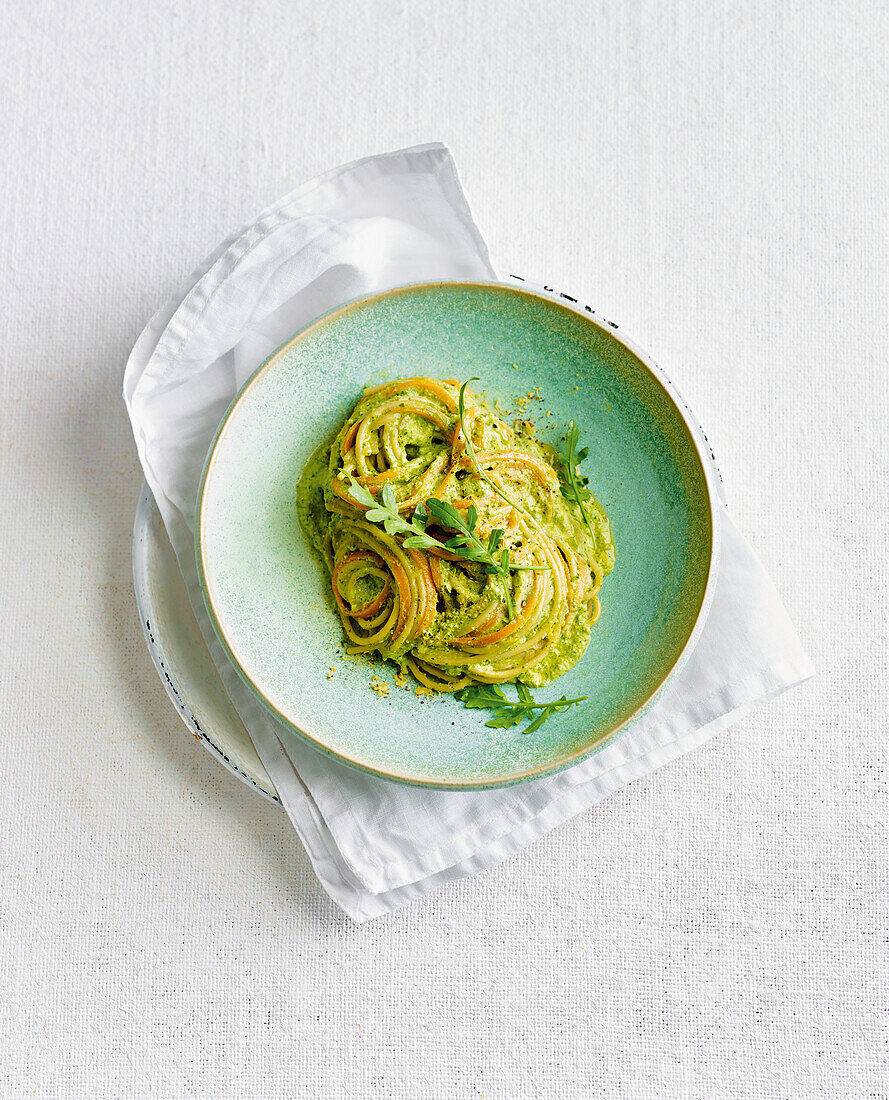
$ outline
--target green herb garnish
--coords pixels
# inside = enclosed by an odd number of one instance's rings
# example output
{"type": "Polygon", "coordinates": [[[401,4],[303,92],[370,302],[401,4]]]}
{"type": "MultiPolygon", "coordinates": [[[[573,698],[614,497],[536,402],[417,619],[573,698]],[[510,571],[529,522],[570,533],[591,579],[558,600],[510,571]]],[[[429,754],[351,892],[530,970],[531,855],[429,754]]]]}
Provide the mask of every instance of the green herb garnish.
{"type": "Polygon", "coordinates": [[[472,685],[455,692],[454,696],[469,709],[494,710],[494,717],[485,724],[489,728],[510,728],[529,718],[534,720],[521,733],[526,734],[536,732],[551,715],[565,710],[586,700],[586,696],[569,699],[565,696],[548,703],[536,703],[531,692],[526,685],[519,682],[515,684],[519,699],[516,703],[510,702],[499,685],[472,685]],[[541,712],[533,718],[535,711],[541,712]]]}
{"type": "Polygon", "coordinates": [[[388,534],[405,536],[404,547],[415,549],[443,549],[443,544],[425,533],[427,514],[422,505],[415,509],[414,518],[418,523],[410,523],[400,515],[394,491],[390,484],[384,485],[381,495],[382,501],[377,500],[353,478],[350,478],[350,492],[353,498],[367,508],[365,516],[370,522],[381,523],[388,534]]]}
{"type": "Polygon", "coordinates": [[[353,498],[368,509],[365,515],[370,522],[381,523],[388,534],[405,536],[403,545],[410,549],[445,549],[462,559],[482,564],[486,574],[499,576],[503,581],[509,621],[515,617],[515,608],[510,587],[509,571],[549,569],[548,566],[529,565],[512,562],[508,548],[500,546],[504,531],[499,528],[494,529],[484,544],[475,534],[478,517],[475,505],[469,507],[466,522],[452,505],[432,497],[414,510],[414,522],[409,522],[400,515],[393,488],[388,484],[383,486],[380,502],[352,477],[350,481],[350,492],[353,498]],[[431,514],[443,526],[458,532],[456,536],[444,543],[428,535],[425,530],[431,514]]]}
{"type": "Polygon", "coordinates": [[[490,534],[486,545],[474,534],[478,517],[476,505],[470,505],[465,522],[457,510],[451,504],[431,497],[425,503],[429,511],[442,526],[460,532],[445,543],[446,549],[462,558],[484,565],[484,572],[489,575],[495,575],[503,579],[509,621],[515,618],[515,608],[510,587],[509,571],[534,570],[547,570],[549,566],[537,566],[511,562],[509,549],[500,545],[504,532],[496,527],[490,534]]]}
{"type": "Polygon", "coordinates": [[[589,478],[580,473],[577,468],[588,456],[589,452],[587,447],[577,450],[580,434],[577,423],[572,419],[569,424],[565,440],[565,455],[556,452],[560,463],[559,477],[562,496],[567,500],[575,502],[580,510],[583,521],[591,537],[596,541],[596,534],[590,522],[583,502],[590,500],[589,478]]]}

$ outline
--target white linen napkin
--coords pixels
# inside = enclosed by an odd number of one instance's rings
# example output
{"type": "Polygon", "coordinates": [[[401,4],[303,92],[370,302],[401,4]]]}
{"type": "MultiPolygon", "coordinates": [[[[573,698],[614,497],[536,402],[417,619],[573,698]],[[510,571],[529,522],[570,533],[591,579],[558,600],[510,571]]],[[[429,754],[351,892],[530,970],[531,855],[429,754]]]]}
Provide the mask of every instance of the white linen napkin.
{"type": "Polygon", "coordinates": [[[296,737],[267,713],[243,685],[216,638],[199,593],[193,550],[193,513],[203,463],[220,420],[238,389],[271,352],[314,318],[347,301],[395,285],[437,278],[499,278],[473,219],[447,147],[435,143],[357,161],[322,176],[274,204],[222,244],[154,318],[137,341],[126,368],[123,388],[139,456],[174,547],[196,617],[230,698],[238,711],[327,892],[357,922],[386,912],[452,879],[472,874],[514,854],[547,831],[631,781],[695,747],[756,704],[811,676],[812,668],[767,574],[725,511],[721,512],[722,553],[712,609],[694,651],[653,708],[596,755],[557,775],[503,789],[477,792],[442,792],[409,787],[368,776],[330,759],[296,737]]]}

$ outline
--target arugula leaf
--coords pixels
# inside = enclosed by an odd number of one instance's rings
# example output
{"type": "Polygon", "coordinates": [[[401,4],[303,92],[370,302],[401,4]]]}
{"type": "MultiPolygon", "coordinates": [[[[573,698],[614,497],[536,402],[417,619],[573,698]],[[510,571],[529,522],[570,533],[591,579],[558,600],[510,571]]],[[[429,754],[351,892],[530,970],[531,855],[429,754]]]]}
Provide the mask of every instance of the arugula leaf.
{"type": "Polygon", "coordinates": [[[470,504],[465,522],[457,510],[450,504],[435,498],[429,498],[426,502],[427,509],[443,527],[458,531],[457,535],[446,542],[446,548],[463,559],[483,564],[485,574],[497,576],[503,580],[508,619],[512,621],[515,616],[515,607],[511,590],[510,571],[547,570],[549,566],[538,566],[512,562],[508,548],[500,547],[504,532],[499,527],[493,530],[486,544],[482,543],[475,534],[478,517],[477,508],[470,504]],[[495,552],[499,547],[501,551],[499,558],[495,557],[495,552]]]}
{"type": "MultiPolygon", "coordinates": [[[[469,506],[466,522],[452,505],[436,498],[429,498],[426,503],[428,510],[442,526],[459,532],[456,536],[447,541],[446,546],[450,551],[467,560],[483,564],[486,575],[497,575],[502,579],[509,621],[515,618],[515,607],[511,590],[509,553],[505,548],[498,563],[489,548],[496,535],[495,549],[503,535],[502,529],[495,529],[485,546],[475,534],[478,516],[475,505],[469,506]]],[[[514,564],[515,569],[522,568],[514,564]]]]}
{"type": "Polygon", "coordinates": [[[521,708],[510,705],[499,709],[495,713],[494,718],[485,723],[486,727],[497,728],[510,728],[518,724],[527,717],[525,711],[521,708]]]}
{"type": "Polygon", "coordinates": [[[464,706],[470,709],[495,709],[509,702],[499,685],[473,685],[456,692],[455,697],[464,703],[464,706]]]}
{"type": "Polygon", "coordinates": [[[549,703],[536,703],[529,688],[518,681],[516,687],[519,701],[511,704],[498,685],[471,685],[454,693],[456,699],[462,702],[466,708],[492,710],[494,714],[492,719],[485,723],[488,728],[510,728],[528,719],[533,719],[527,727],[521,731],[523,735],[536,732],[551,715],[568,709],[586,700],[587,696],[568,699],[566,695],[549,703]],[[534,712],[540,710],[539,714],[534,718],[534,712]]]}
{"type": "MultiPolygon", "coordinates": [[[[365,518],[370,522],[382,524],[386,532],[392,536],[400,535],[405,536],[403,545],[410,549],[426,549],[441,548],[443,544],[425,533],[426,511],[421,512],[421,524],[407,522],[399,513],[394,491],[390,484],[384,485],[381,495],[382,503],[378,501],[362,486],[354,478],[350,478],[350,493],[353,499],[366,506],[365,518]]],[[[415,518],[419,510],[415,510],[415,518]]]]}
{"type": "Polygon", "coordinates": [[[540,713],[540,715],[523,730],[523,734],[536,732],[542,725],[549,716],[549,712],[545,710],[540,713]]]}
{"type": "Polygon", "coordinates": [[[459,511],[450,504],[433,497],[426,500],[427,509],[441,526],[457,531],[457,535],[448,540],[445,545],[451,551],[468,560],[487,563],[491,572],[501,574],[504,568],[514,571],[546,571],[550,567],[509,561],[509,549],[500,546],[505,531],[496,527],[491,533],[486,544],[481,542],[475,533],[478,517],[475,505],[470,505],[465,522],[459,511]],[[497,549],[501,550],[499,559],[494,556],[497,549]]]}
{"type": "Polygon", "coordinates": [[[350,478],[350,495],[354,500],[368,508],[378,508],[378,503],[372,495],[358,482],[354,478],[350,478]]]}
{"type": "MultiPolygon", "coordinates": [[[[426,503],[426,508],[438,521],[442,526],[457,530],[463,529],[467,527],[460,514],[450,503],[442,501],[436,498],[429,498],[426,503]]],[[[470,510],[468,519],[472,520],[472,508],[470,510]]]]}
{"type": "Polygon", "coordinates": [[[572,419],[566,432],[565,445],[565,454],[557,453],[560,464],[559,476],[561,492],[564,498],[577,504],[581,514],[583,522],[595,543],[596,535],[583,503],[590,499],[589,478],[578,471],[578,465],[588,457],[589,451],[587,447],[577,450],[580,433],[576,422],[572,419]]]}
{"type": "Polygon", "coordinates": [[[516,614],[510,586],[510,571],[544,569],[549,568],[510,562],[508,549],[502,549],[499,561],[492,554],[500,545],[504,530],[498,528],[491,533],[487,545],[481,542],[475,534],[478,517],[475,505],[469,507],[466,522],[451,504],[432,497],[414,510],[414,522],[409,522],[399,514],[397,501],[392,486],[388,483],[383,486],[380,502],[354,479],[350,477],[350,493],[353,499],[366,507],[365,517],[369,522],[381,523],[388,535],[404,537],[403,546],[409,549],[447,549],[462,559],[482,564],[486,573],[503,578],[508,617],[511,621],[516,614]],[[459,533],[444,543],[425,533],[431,515],[443,526],[459,533]]]}

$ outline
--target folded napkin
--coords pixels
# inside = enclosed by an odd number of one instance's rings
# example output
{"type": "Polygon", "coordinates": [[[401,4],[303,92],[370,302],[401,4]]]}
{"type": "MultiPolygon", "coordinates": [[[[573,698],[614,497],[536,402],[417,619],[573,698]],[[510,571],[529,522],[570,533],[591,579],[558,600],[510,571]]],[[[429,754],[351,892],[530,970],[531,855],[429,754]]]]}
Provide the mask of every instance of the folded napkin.
{"type": "Polygon", "coordinates": [[[438,278],[498,279],[445,145],[431,144],[361,160],[324,175],[279,201],[219,246],[140,335],[126,367],[123,390],[140,459],[175,550],[196,617],[230,698],[238,711],[327,892],[356,922],[384,913],[450,880],[470,875],[518,852],[539,836],[624,785],[697,746],[756,704],[809,677],[813,671],[769,578],[724,508],[720,513],[722,551],[712,608],[694,651],[656,704],[600,752],[560,774],[504,789],[475,792],[444,792],[413,788],[365,775],[323,755],[271,718],[244,686],[216,639],[199,590],[193,551],[194,507],[204,461],[218,424],[238,389],[269,354],[312,319],[349,300],[396,285],[438,278]]]}

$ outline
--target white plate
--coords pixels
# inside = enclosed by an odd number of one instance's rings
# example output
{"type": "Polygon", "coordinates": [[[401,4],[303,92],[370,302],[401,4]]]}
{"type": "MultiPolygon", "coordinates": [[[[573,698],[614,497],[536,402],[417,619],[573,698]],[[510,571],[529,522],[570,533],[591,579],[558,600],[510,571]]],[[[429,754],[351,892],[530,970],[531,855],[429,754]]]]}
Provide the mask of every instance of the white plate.
{"type": "Polygon", "coordinates": [[[269,800],[280,804],[275,788],[257,755],[246,729],[228,698],[197,624],[174,553],[148,483],[143,483],[136,511],[133,539],[133,565],[135,593],[143,631],[155,666],[169,696],[187,727],[226,768],[269,800]]]}

